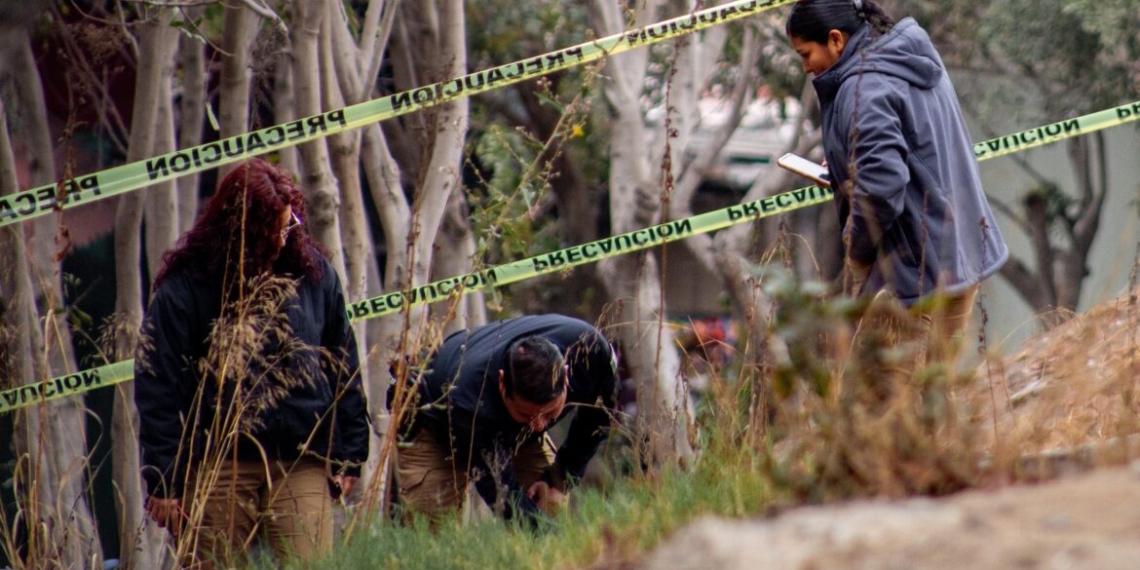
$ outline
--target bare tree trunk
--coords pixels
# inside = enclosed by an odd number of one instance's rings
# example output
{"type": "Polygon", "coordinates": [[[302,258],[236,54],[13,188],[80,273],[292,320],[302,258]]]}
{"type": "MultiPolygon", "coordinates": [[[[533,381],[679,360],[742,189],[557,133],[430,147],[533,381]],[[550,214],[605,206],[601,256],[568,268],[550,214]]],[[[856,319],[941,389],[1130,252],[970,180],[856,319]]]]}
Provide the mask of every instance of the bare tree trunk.
{"type": "MultiPolygon", "coordinates": [[[[461,166],[468,123],[468,103],[465,98],[444,104],[431,114],[434,122],[427,135],[430,154],[418,195],[417,217],[423,226],[415,246],[413,281],[418,284],[429,280],[428,268],[433,264],[433,250],[440,237],[440,228],[446,211],[455,193],[461,194],[455,199],[462,200],[461,166]]],[[[462,0],[440,0],[434,13],[421,13],[421,25],[438,25],[435,36],[438,42],[438,51],[420,47],[415,60],[433,62],[434,66],[427,68],[434,74],[428,81],[437,81],[452,77],[458,77],[466,73],[465,21],[462,0]],[[433,52],[438,53],[438,57],[432,58],[433,52]]],[[[472,265],[468,258],[461,266],[443,268],[444,274],[435,277],[443,278],[468,272],[472,265]]],[[[475,250],[473,242],[464,247],[475,250]]],[[[464,316],[460,314],[455,316],[462,321],[464,316]]],[[[462,329],[465,323],[460,322],[458,326],[462,329]]]]}
{"type": "MultiPolygon", "coordinates": [[[[417,61],[415,53],[419,46],[438,46],[434,24],[430,20],[425,22],[424,14],[435,14],[435,0],[426,0],[422,2],[405,2],[400,4],[388,51],[396,91],[406,90],[424,85],[429,82],[423,77],[422,70],[431,68],[432,63],[417,61]]],[[[423,142],[429,132],[428,121],[431,112],[421,112],[403,116],[395,120],[381,123],[381,127],[390,141],[390,152],[402,167],[405,175],[410,177],[415,175],[423,164],[425,154],[428,148],[423,142]]],[[[404,179],[403,183],[411,185],[411,179],[404,179]]]]}
{"type": "MultiPolygon", "coordinates": [[[[670,462],[688,463],[694,458],[693,419],[671,328],[667,325],[660,268],[655,253],[646,252],[607,259],[599,263],[599,272],[616,307],[616,328],[610,333],[616,339],[626,363],[637,380],[638,400],[638,423],[641,439],[648,443],[644,459],[651,464],[670,462]]],[[[663,185],[661,179],[671,180],[673,173],[667,166],[662,177],[651,167],[651,157],[643,153],[646,130],[638,99],[646,76],[648,57],[647,50],[635,50],[607,60],[606,74],[612,78],[605,90],[611,113],[610,190],[611,225],[615,234],[628,232],[651,225],[659,220],[658,212],[667,207],[667,183],[663,185]]],[[[595,28],[600,36],[621,32],[625,25],[619,6],[606,0],[595,0],[595,28]]],[[[653,21],[662,4],[649,1],[643,11],[653,21]]]]}
{"type": "MultiPolygon", "coordinates": [[[[340,200],[335,178],[330,169],[329,156],[326,140],[321,139],[301,144],[299,149],[302,163],[302,186],[310,206],[309,218],[306,222],[312,235],[331,252],[333,265],[343,280],[345,273],[345,264],[342,250],[339,220],[340,200]]],[[[298,116],[312,116],[324,111],[321,98],[320,34],[323,21],[329,9],[329,0],[298,0],[293,3],[295,21],[291,29],[296,109],[298,116]]]]}
{"type": "MultiPolygon", "coordinates": [[[[206,79],[207,75],[204,62],[204,45],[197,40],[186,35],[182,35],[179,40],[179,49],[178,54],[181,71],[181,82],[180,123],[178,135],[178,148],[188,148],[199,145],[202,141],[202,132],[205,116],[206,94],[206,79]]],[[[195,173],[181,177],[177,180],[178,210],[178,236],[188,231],[193,224],[197,214],[200,179],[200,174],[195,173]]],[[[192,10],[188,16],[193,17],[199,10],[192,10]]]]}
{"type": "MultiPolygon", "coordinates": [[[[180,233],[180,220],[177,187],[177,183],[171,179],[154,185],[145,192],[146,250],[147,265],[150,279],[157,275],[163,254],[173,246],[180,233]]],[[[174,124],[171,82],[172,78],[164,76],[160,79],[159,94],[157,101],[156,130],[152,155],[166,154],[175,150],[174,139],[174,124]]]]}
{"type": "MultiPolygon", "coordinates": [[[[430,223],[437,231],[432,242],[420,241],[421,246],[434,244],[436,254],[432,259],[432,277],[440,279],[472,272],[476,247],[467,212],[466,198],[463,191],[461,166],[468,125],[468,104],[465,98],[448,104],[434,116],[435,124],[428,134],[432,150],[431,163],[420,194],[441,187],[440,196],[445,203],[434,202],[433,208],[438,208],[438,216],[430,223]]],[[[417,61],[430,62],[438,67],[427,67],[434,75],[426,80],[437,81],[462,75],[467,72],[467,58],[465,40],[466,27],[462,4],[450,0],[438,4],[436,21],[429,16],[420,18],[421,25],[438,26],[437,33],[441,57],[433,60],[429,50],[420,50],[412,57],[417,61]]],[[[445,333],[485,323],[487,319],[482,292],[458,297],[454,310],[449,305],[447,315],[439,315],[445,324],[445,333]]]]}
{"type": "Polygon", "coordinates": [[[1042,325],[1049,328],[1065,322],[1071,312],[1078,308],[1085,280],[1090,273],[1088,263],[1093,243],[1100,230],[1099,226],[1108,189],[1107,159],[1103,133],[1097,133],[1069,140],[1067,146],[1079,196],[1076,205],[1058,209],[1056,202],[1059,198],[1053,195],[1046,182],[1042,182],[1042,190],[1028,194],[1024,200],[1025,218],[1021,226],[1028,235],[1036,268],[1031,268],[1015,254],[1001,269],[1001,274],[1026,302],[1034,308],[1042,325]],[[1055,237],[1058,228],[1063,236],[1063,241],[1055,237]]]}
{"type": "MultiPolygon", "coordinates": [[[[292,47],[290,37],[285,37],[285,44],[276,58],[274,69],[273,100],[274,120],[276,124],[283,124],[291,122],[296,119],[294,92],[292,47]]],[[[289,146],[278,151],[281,166],[290,172],[300,174],[297,147],[289,146]]]]}
{"type": "MultiPolygon", "coordinates": [[[[46,483],[55,480],[45,451],[42,417],[47,406],[35,406],[18,411],[14,419],[13,447],[17,457],[22,460],[14,479],[27,531],[26,544],[8,543],[9,548],[23,548],[24,560],[12,560],[18,568],[24,568],[23,562],[43,562],[48,567],[62,567],[63,557],[53,552],[51,545],[61,537],[59,525],[52,516],[55,500],[54,486],[46,483]]],[[[4,294],[0,325],[0,338],[5,340],[4,353],[9,357],[0,364],[5,367],[5,380],[16,386],[46,377],[47,365],[42,352],[32,349],[41,344],[34,309],[34,296],[28,264],[28,255],[20,226],[0,226],[0,293],[4,294]]],[[[0,196],[15,193],[19,187],[12,144],[9,135],[6,112],[0,112],[0,196]]],[[[4,110],[0,99],[0,111],[4,110]]]]}
{"type": "MultiPolygon", "coordinates": [[[[50,130],[47,121],[41,78],[30,46],[31,38],[22,30],[17,33],[17,52],[11,56],[12,79],[11,84],[15,92],[14,107],[9,110],[12,115],[21,117],[24,128],[20,134],[28,150],[28,167],[29,181],[33,187],[50,184],[56,181],[56,176],[50,130]]],[[[25,225],[29,251],[32,256],[33,283],[38,289],[37,295],[42,309],[53,309],[52,305],[43,303],[62,303],[59,288],[59,269],[55,261],[58,217],[42,216],[25,225]]],[[[74,363],[68,346],[65,366],[54,370],[65,370],[74,363]]]]}
{"type": "MultiPolygon", "coordinates": [[[[365,170],[384,230],[387,249],[384,290],[393,291],[428,282],[434,253],[433,248],[449,198],[460,186],[459,173],[467,124],[467,102],[460,100],[447,103],[427,113],[419,113],[409,118],[410,123],[430,122],[427,139],[410,144],[418,149],[405,157],[422,156],[426,162],[399,162],[393,159],[390,148],[379,126],[365,129],[363,136],[365,170]],[[410,206],[403,188],[398,164],[409,164],[420,172],[414,206],[410,206]]],[[[425,61],[425,68],[444,77],[457,77],[465,72],[465,32],[462,0],[444,0],[402,4],[399,29],[416,28],[418,41],[414,46],[402,41],[392,49],[392,57],[400,61],[425,61]]],[[[431,332],[424,307],[412,307],[399,314],[380,318],[376,333],[371,333],[373,358],[380,367],[398,361],[425,343],[431,332]]],[[[370,380],[370,407],[375,417],[386,417],[383,394],[387,387],[388,374],[380,374],[370,380]]],[[[386,435],[374,449],[369,471],[382,477],[391,447],[391,438],[386,435]]],[[[377,475],[370,480],[365,500],[368,513],[383,503],[384,481],[377,475]]],[[[397,89],[411,88],[399,79],[406,76],[397,74],[397,89]]]]}
{"type": "MultiPolygon", "coordinates": [[[[22,512],[22,525],[27,532],[25,544],[6,546],[22,549],[24,560],[15,559],[15,552],[8,549],[17,568],[55,568],[73,568],[101,558],[98,540],[94,535],[83,489],[85,439],[76,441],[59,429],[73,419],[78,404],[55,402],[41,404],[18,411],[14,417],[12,439],[19,466],[13,480],[22,512]]],[[[0,351],[8,355],[8,360],[2,363],[5,379],[14,385],[45,380],[51,377],[49,353],[60,353],[59,348],[46,347],[35,304],[36,293],[29,261],[33,256],[27,248],[20,226],[0,227],[0,292],[3,296],[0,306],[0,337],[5,345],[0,351]]],[[[6,110],[0,100],[0,196],[15,193],[19,187],[12,143],[9,133],[6,110]]]]}
{"type": "Polygon", "coordinates": [[[1103,131],[1088,136],[1071,139],[1068,144],[1070,158],[1077,176],[1077,187],[1080,193],[1080,208],[1073,220],[1067,220],[1071,243],[1069,251],[1062,256],[1063,272],[1058,276],[1057,295],[1057,306],[1074,310],[1078,307],[1085,279],[1090,273],[1088,262],[1093,243],[1097,235],[1108,188],[1107,157],[1103,131]]]}
{"type": "MultiPolygon", "coordinates": [[[[241,134],[247,131],[250,125],[251,49],[257,34],[257,29],[260,22],[259,16],[241,2],[225,3],[224,26],[222,44],[222,49],[227,55],[223,60],[220,81],[219,105],[220,137],[225,138],[241,134]]],[[[221,167],[218,172],[219,179],[235,168],[237,164],[229,164],[221,167]]]]}
{"type": "MultiPolygon", "coordinates": [[[[404,145],[418,150],[407,153],[402,164],[412,165],[420,172],[411,224],[396,219],[402,212],[406,201],[399,186],[373,189],[388,239],[388,267],[385,278],[386,289],[393,290],[427,282],[430,278],[435,241],[451,194],[461,187],[460,169],[467,126],[467,100],[460,99],[409,117],[407,123],[428,125],[421,131],[409,130],[423,137],[409,136],[404,145]]],[[[397,72],[397,89],[406,89],[424,82],[459,76],[466,72],[465,33],[462,3],[454,0],[432,0],[421,3],[402,3],[401,8],[402,19],[396,24],[397,30],[413,30],[418,42],[401,41],[391,50],[392,58],[419,67],[397,72]]],[[[369,134],[374,149],[381,143],[382,137],[369,134]]],[[[391,169],[383,173],[390,183],[396,181],[387,176],[391,169]]],[[[392,152],[384,141],[384,153],[392,152]]]]}
{"type": "MultiPolygon", "coordinates": [[[[436,242],[437,248],[433,263],[433,275],[440,279],[452,276],[470,273],[475,269],[473,264],[476,253],[476,245],[470,222],[469,212],[463,191],[460,187],[450,198],[436,242]]],[[[455,318],[446,324],[444,334],[487,323],[487,318],[484,292],[478,291],[459,296],[453,301],[455,318]]]]}
{"type": "MultiPolygon", "coordinates": [[[[342,181],[345,198],[341,213],[342,222],[348,229],[345,236],[346,263],[351,299],[361,299],[383,290],[383,281],[375,261],[375,252],[366,223],[360,169],[364,171],[388,241],[409,239],[410,209],[399,183],[399,169],[389,152],[380,126],[372,123],[349,137],[334,138],[330,143],[337,175],[342,181]]],[[[325,74],[331,97],[340,105],[360,102],[372,93],[379,63],[377,59],[384,48],[397,2],[372,0],[369,4],[358,49],[339,10],[332,10],[327,17],[333,21],[325,50],[325,74]],[[382,10],[385,14],[385,25],[378,27],[382,10]],[[328,78],[335,70],[335,80],[328,78]]],[[[359,344],[365,352],[362,356],[362,374],[368,399],[370,416],[375,420],[369,460],[363,472],[366,483],[358,488],[364,497],[365,509],[368,515],[385,508],[383,497],[387,496],[387,453],[384,449],[386,428],[386,391],[390,381],[389,362],[398,351],[391,346],[399,329],[398,318],[372,320],[357,325],[359,344]],[[395,326],[395,330],[386,330],[385,323],[395,326]]]]}
{"type": "MultiPolygon", "coordinates": [[[[335,134],[328,138],[328,146],[332,161],[332,168],[338,182],[341,197],[340,222],[344,247],[345,271],[344,289],[347,299],[356,300],[367,298],[368,272],[375,262],[367,225],[360,165],[361,150],[360,131],[335,134]]],[[[347,25],[337,4],[329,4],[329,11],[324,20],[321,46],[322,62],[321,70],[328,108],[344,107],[346,103],[341,87],[344,83],[339,77],[347,76],[352,94],[360,89],[354,85],[360,80],[356,66],[351,64],[356,54],[347,25]]],[[[372,374],[377,373],[386,379],[387,374],[368,365],[368,330],[364,322],[354,324],[357,343],[362,350],[360,375],[364,386],[369,386],[372,374]]],[[[356,492],[363,492],[363,485],[356,492]]]]}
{"type": "MultiPolygon", "coordinates": [[[[296,120],[296,115],[294,99],[293,70],[291,64],[291,54],[281,54],[275,68],[274,99],[275,120],[277,124],[283,124],[296,120]]],[[[300,173],[300,165],[298,155],[298,150],[294,145],[279,149],[280,165],[290,172],[300,173]]]]}
{"type": "MultiPolygon", "coordinates": [[[[65,564],[78,564],[100,559],[101,550],[87,498],[87,451],[85,411],[82,398],[71,398],[46,404],[41,410],[47,412],[43,426],[48,436],[39,443],[44,445],[57,495],[53,503],[61,533],[54,538],[62,560],[65,564]]],[[[32,308],[39,317],[31,322],[42,324],[29,339],[35,342],[29,346],[37,353],[46,353],[47,362],[41,376],[23,377],[25,381],[39,381],[76,370],[70,329],[56,311],[64,304],[57,250],[69,244],[56,244],[58,217],[41,217],[25,225],[27,240],[27,258],[19,261],[23,264],[31,263],[32,288],[38,309],[32,308]]],[[[50,184],[56,180],[51,139],[47,122],[44,96],[27,32],[22,29],[10,29],[11,45],[15,52],[4,56],[10,63],[15,107],[10,112],[21,117],[22,130],[21,138],[27,144],[29,180],[32,186],[50,184]]]]}
{"type": "MultiPolygon", "coordinates": [[[[408,351],[401,348],[411,345],[407,338],[401,336],[405,322],[418,324],[427,314],[426,308],[417,307],[399,315],[393,315],[371,320],[367,326],[367,335],[372,342],[366,362],[372,367],[366,387],[370,415],[377,421],[371,442],[371,453],[364,472],[367,485],[364,495],[365,516],[370,517],[386,508],[388,466],[394,443],[388,436],[387,389],[392,377],[388,373],[389,363],[408,351]]],[[[408,282],[406,243],[414,238],[411,209],[401,185],[399,167],[390,153],[380,125],[364,126],[362,144],[363,164],[370,191],[379,213],[387,247],[387,261],[383,277],[377,272],[369,275],[370,291],[394,291],[408,282]]]]}
{"type": "MultiPolygon", "coordinates": [[[[332,161],[332,167],[341,193],[340,224],[345,253],[345,291],[349,299],[361,299],[366,297],[367,264],[371,263],[371,250],[365,213],[360,167],[361,144],[359,131],[335,134],[329,137],[328,146],[332,161]]],[[[342,65],[339,73],[336,61],[355,56],[348,30],[338,6],[331,3],[323,25],[325,31],[322,35],[322,61],[321,70],[328,108],[342,108],[347,104],[338,76],[348,75],[353,93],[360,88],[354,86],[361,80],[354,66],[342,65]]],[[[358,339],[361,345],[367,346],[363,339],[358,339]]]]}
{"type": "Polygon", "coordinates": [[[360,68],[363,80],[358,91],[352,93],[350,99],[354,104],[370,97],[391,35],[400,0],[369,0],[364,23],[362,27],[358,57],[362,62],[360,68]]]}
{"type": "MultiPolygon", "coordinates": [[[[159,568],[163,553],[162,546],[165,534],[144,515],[144,491],[141,485],[133,382],[117,385],[112,431],[115,444],[113,448],[114,480],[119,493],[120,551],[124,569],[159,568]]],[[[162,84],[173,75],[173,53],[177,43],[177,30],[170,25],[174,9],[152,9],[150,18],[138,28],[139,40],[138,69],[127,161],[140,161],[154,152],[162,84]]],[[[139,273],[140,229],[143,212],[143,195],[136,192],[120,196],[115,222],[116,280],[117,285],[115,351],[117,360],[133,357],[137,341],[143,306],[142,280],[139,273]]]]}

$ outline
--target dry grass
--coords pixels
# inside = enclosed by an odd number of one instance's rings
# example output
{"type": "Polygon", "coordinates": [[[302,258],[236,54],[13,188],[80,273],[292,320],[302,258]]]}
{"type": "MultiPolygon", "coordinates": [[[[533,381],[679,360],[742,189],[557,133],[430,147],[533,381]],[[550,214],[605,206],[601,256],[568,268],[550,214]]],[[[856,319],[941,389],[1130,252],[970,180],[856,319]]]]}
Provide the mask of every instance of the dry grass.
{"type": "MultiPolygon", "coordinates": [[[[286,304],[297,295],[294,279],[269,275],[263,275],[250,280],[246,296],[235,302],[216,320],[209,334],[207,355],[197,364],[202,378],[217,378],[225,380],[222,392],[231,394],[229,400],[237,405],[236,414],[240,431],[249,433],[263,427],[265,416],[296,387],[313,385],[318,379],[307,376],[290,362],[307,352],[318,351],[320,347],[311,347],[293,337],[286,304]]],[[[334,360],[325,356],[326,362],[334,360]]]]}
{"type": "Polygon", "coordinates": [[[916,323],[899,307],[807,294],[802,286],[773,286],[769,292],[779,305],[769,329],[789,346],[789,359],[773,365],[769,384],[772,420],[765,433],[766,457],[763,473],[776,485],[790,491],[795,501],[826,502],[866,496],[902,497],[919,494],[934,495],[949,493],[974,485],[981,475],[976,426],[965,419],[964,409],[954,403],[951,394],[968,382],[968,378],[913,364],[924,357],[924,344],[907,340],[914,335],[916,323]]]}
{"type": "Polygon", "coordinates": [[[781,304],[770,329],[795,347],[788,362],[774,368],[771,403],[774,418],[767,435],[771,451],[767,473],[799,498],[810,502],[840,500],[863,496],[937,495],[975,486],[1037,480],[1126,461],[1140,454],[1140,396],[1137,392],[1140,365],[1136,351],[1140,317],[1133,297],[1123,297],[1071,318],[1027,341],[1020,350],[1004,359],[993,357],[975,370],[956,375],[938,368],[918,368],[913,375],[890,374],[895,364],[913,356],[912,348],[883,335],[864,337],[860,347],[848,353],[862,317],[862,308],[846,311],[837,302],[777,288],[772,292],[781,304]]]}
{"type": "Polygon", "coordinates": [[[1140,368],[1137,352],[1140,313],[1133,296],[1125,296],[1096,307],[1030,339],[1015,353],[1003,359],[994,359],[978,367],[978,381],[961,397],[973,401],[978,411],[977,422],[984,426],[982,445],[1010,467],[1017,469],[1013,461],[1040,454],[1065,455],[1064,450],[1101,449],[1107,452],[1094,458],[1096,463],[1115,462],[1122,458],[1117,451],[1109,450],[1105,444],[1140,432],[1140,397],[1137,393],[1140,368]]]}

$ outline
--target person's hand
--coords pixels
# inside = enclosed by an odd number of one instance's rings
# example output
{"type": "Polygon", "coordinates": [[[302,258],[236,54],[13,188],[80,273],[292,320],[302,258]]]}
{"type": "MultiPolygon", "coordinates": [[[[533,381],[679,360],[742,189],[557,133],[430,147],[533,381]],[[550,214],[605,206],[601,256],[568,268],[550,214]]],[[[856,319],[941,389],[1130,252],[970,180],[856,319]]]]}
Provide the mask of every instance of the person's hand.
{"type": "Polygon", "coordinates": [[[152,496],[147,498],[146,509],[148,513],[156,522],[160,527],[165,528],[175,537],[179,535],[181,531],[183,521],[185,516],[182,510],[179,498],[161,498],[152,496]]]}
{"type": "Polygon", "coordinates": [[[527,490],[527,496],[533,500],[542,511],[549,515],[554,516],[563,508],[566,503],[567,498],[565,493],[556,487],[553,487],[543,481],[538,481],[530,486],[527,490]]]}
{"type": "Polygon", "coordinates": [[[863,287],[872,268],[872,264],[866,264],[853,260],[849,257],[845,257],[845,263],[843,279],[844,288],[844,292],[852,296],[858,296],[862,291],[863,287]]]}
{"type": "Polygon", "coordinates": [[[340,498],[342,502],[345,501],[350,494],[358,478],[357,477],[340,474],[334,477],[334,481],[340,489],[340,498]]]}

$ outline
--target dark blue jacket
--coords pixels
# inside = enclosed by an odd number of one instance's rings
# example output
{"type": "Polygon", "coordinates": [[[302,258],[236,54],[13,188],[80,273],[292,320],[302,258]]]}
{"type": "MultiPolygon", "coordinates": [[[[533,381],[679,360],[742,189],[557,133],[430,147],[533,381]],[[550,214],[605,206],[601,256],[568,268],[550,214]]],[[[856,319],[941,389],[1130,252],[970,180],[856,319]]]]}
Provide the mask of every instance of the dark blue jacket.
{"type": "Polygon", "coordinates": [[[468,466],[480,494],[489,505],[497,505],[499,484],[506,489],[503,517],[511,519],[517,510],[531,517],[539,512],[534,502],[524,495],[508,457],[519,443],[543,437],[513,420],[505,407],[498,386],[498,370],[505,370],[509,346],[517,339],[534,335],[546,338],[562,350],[569,368],[568,402],[558,421],[576,411],[566,438],[557,451],[555,463],[571,479],[581,478],[590,459],[607,436],[616,399],[616,360],[610,345],[596,329],[584,321],[556,314],[520,317],[496,322],[448,336],[432,358],[418,388],[419,406],[417,425],[430,430],[440,442],[450,446],[457,466],[468,466]],[[497,465],[493,470],[486,459],[495,457],[497,465]]]}
{"type": "Polygon", "coordinates": [[[953,87],[941,59],[927,34],[909,17],[872,42],[868,24],[852,35],[838,62],[813,80],[821,104],[824,147],[849,258],[865,264],[874,264],[863,291],[890,289],[908,306],[940,286],[950,293],[966,288],[999,270],[1009,253],[983,192],[973,148],[953,87]]]}
{"type": "MultiPolygon", "coordinates": [[[[269,459],[291,460],[303,457],[326,457],[334,461],[334,470],[357,476],[368,454],[370,432],[365,398],[357,371],[359,366],[355,338],[345,311],[346,302],[335,269],[322,257],[323,276],[319,281],[305,277],[296,281],[296,296],[285,301],[284,312],[271,315],[287,322],[288,333],[263,337],[258,363],[243,366],[229,362],[245,371],[242,388],[248,393],[258,390],[277,390],[276,403],[266,410],[243,410],[243,418],[256,420],[236,447],[240,459],[259,460],[263,452],[269,459]],[[282,390],[277,379],[285,377],[299,381],[282,390]]],[[[145,314],[135,361],[135,400],[139,413],[143,476],[150,495],[181,498],[188,467],[202,461],[204,434],[214,418],[214,402],[221,402],[221,410],[232,409],[235,381],[217,382],[214,375],[200,366],[211,347],[209,337],[222,310],[221,286],[216,280],[195,275],[189,268],[171,272],[155,293],[145,314]]]]}

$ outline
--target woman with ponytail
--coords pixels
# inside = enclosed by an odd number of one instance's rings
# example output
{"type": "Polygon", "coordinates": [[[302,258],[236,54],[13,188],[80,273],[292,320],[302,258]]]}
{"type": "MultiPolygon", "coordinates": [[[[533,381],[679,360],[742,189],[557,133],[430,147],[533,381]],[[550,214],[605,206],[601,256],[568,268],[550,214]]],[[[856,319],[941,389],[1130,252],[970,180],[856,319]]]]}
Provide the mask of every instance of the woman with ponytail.
{"type": "Polygon", "coordinates": [[[844,286],[851,294],[894,298],[920,319],[926,362],[967,326],[980,281],[998,271],[1008,257],[1008,250],[985,198],[972,145],[951,80],[927,33],[911,17],[896,23],[871,0],[799,0],[793,7],[786,24],[786,33],[803,62],[805,71],[811,73],[821,108],[823,145],[842,228],[845,257],[844,286]]]}

